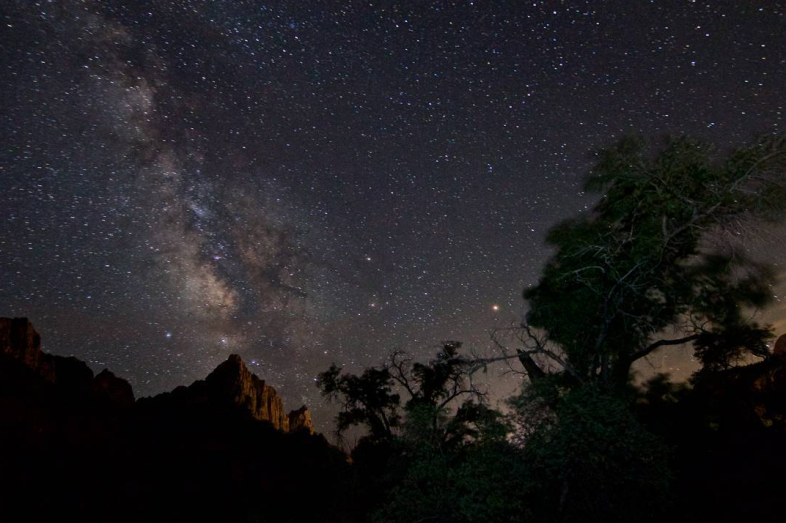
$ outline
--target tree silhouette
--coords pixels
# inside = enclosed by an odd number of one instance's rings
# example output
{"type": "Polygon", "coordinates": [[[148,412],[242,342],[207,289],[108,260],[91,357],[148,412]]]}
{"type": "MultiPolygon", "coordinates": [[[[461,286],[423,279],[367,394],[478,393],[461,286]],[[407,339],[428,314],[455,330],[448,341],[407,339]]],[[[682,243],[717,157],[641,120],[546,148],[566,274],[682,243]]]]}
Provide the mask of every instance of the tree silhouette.
{"type": "Polygon", "coordinates": [[[632,364],[663,347],[692,343],[705,365],[725,367],[749,355],[766,356],[770,329],[751,320],[746,310],[765,306],[770,301],[773,272],[767,265],[750,260],[730,239],[756,221],[779,221],[786,206],[786,139],[767,138],[718,158],[710,147],[689,138],[670,139],[662,149],[652,153],[642,139],[624,138],[613,147],[599,152],[585,189],[604,193],[590,213],[552,227],[546,239],[556,250],[537,285],[523,292],[530,307],[518,336],[522,343],[515,354],[533,380],[555,369],[575,384],[599,383],[613,388],[626,385],[632,364]]]}
{"type": "MultiPolygon", "coordinates": [[[[365,426],[369,436],[375,439],[391,438],[401,426],[404,414],[418,412],[417,419],[422,420],[427,416],[429,426],[435,430],[449,429],[440,425],[448,407],[461,398],[483,401],[485,394],[473,381],[473,374],[478,368],[474,361],[459,355],[461,342],[448,341],[444,343],[434,359],[427,363],[414,362],[404,351],[393,351],[379,368],[368,368],[360,375],[344,373],[334,364],[326,371],[318,375],[317,385],[327,399],[341,403],[341,409],[336,420],[339,433],[355,425],[365,426]],[[394,390],[397,386],[409,396],[403,403],[399,393],[394,390]]],[[[456,417],[463,422],[469,422],[468,411],[477,412],[478,407],[471,409],[467,404],[460,411],[465,418],[456,417]]],[[[449,428],[456,429],[453,423],[449,428]]]]}

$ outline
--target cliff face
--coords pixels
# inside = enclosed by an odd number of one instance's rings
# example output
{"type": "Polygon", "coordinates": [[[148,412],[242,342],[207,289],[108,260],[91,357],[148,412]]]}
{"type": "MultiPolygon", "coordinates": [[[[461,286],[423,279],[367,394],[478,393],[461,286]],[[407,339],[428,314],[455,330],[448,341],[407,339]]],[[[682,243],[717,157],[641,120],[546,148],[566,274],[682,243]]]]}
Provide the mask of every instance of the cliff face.
{"type": "Polygon", "coordinates": [[[786,356],[786,334],[780,336],[777,340],[774,346],[773,351],[773,355],[778,356],[786,356]]]}
{"type": "Polygon", "coordinates": [[[22,363],[50,381],[54,382],[54,368],[51,358],[41,352],[41,338],[27,318],[0,318],[0,354],[4,354],[22,363]]]}
{"type": "Polygon", "coordinates": [[[290,412],[288,416],[289,420],[289,428],[291,432],[302,430],[306,430],[313,435],[314,431],[310,410],[304,405],[299,409],[290,412]]]}
{"type": "Polygon", "coordinates": [[[126,381],[116,376],[106,368],[91,381],[91,390],[95,393],[108,397],[118,404],[129,405],[134,404],[134,397],[131,385],[126,381]]]}
{"type": "Polygon", "coordinates": [[[20,363],[33,371],[45,380],[54,384],[62,391],[82,393],[91,393],[127,404],[134,403],[133,392],[129,383],[106,370],[94,377],[93,372],[84,362],[74,357],[66,357],[49,354],[41,351],[41,338],[27,318],[0,318],[0,353],[20,363]]]}
{"type": "Polygon", "coordinates": [[[285,432],[289,432],[289,419],[284,410],[282,399],[278,396],[275,389],[250,372],[240,357],[233,354],[224,362],[219,365],[205,380],[209,394],[215,399],[224,399],[246,408],[255,419],[268,421],[276,428],[285,432]]]}
{"type": "MultiPolygon", "coordinates": [[[[302,429],[314,434],[310,411],[304,406],[288,414],[284,409],[283,402],[273,387],[269,386],[250,371],[240,357],[233,354],[203,380],[198,381],[187,387],[178,387],[175,391],[157,396],[146,401],[167,408],[176,408],[177,404],[198,404],[209,403],[215,405],[232,404],[247,410],[254,419],[271,423],[276,429],[286,432],[302,429]]],[[[133,392],[130,384],[106,369],[94,377],[92,370],[83,362],[75,358],[56,356],[41,351],[41,337],[26,318],[0,318],[0,354],[17,361],[32,370],[47,381],[56,385],[60,390],[91,394],[107,398],[118,404],[129,406],[135,403],[133,392]]]]}
{"type": "Polygon", "coordinates": [[[207,378],[154,397],[135,401],[130,384],[106,370],[94,376],[92,370],[77,358],[55,356],[41,351],[41,339],[27,319],[0,319],[0,502],[2,521],[78,521],[86,523],[156,521],[293,522],[292,507],[297,507],[296,521],[325,521],[324,514],[339,514],[346,489],[342,480],[349,476],[346,455],[318,434],[309,437],[303,430],[313,431],[308,410],[303,408],[287,415],[276,391],[251,373],[239,357],[233,355],[216,368],[207,378]],[[237,503],[238,499],[257,499],[255,504],[237,503]],[[47,503],[41,503],[42,488],[46,491],[47,503]],[[100,463],[87,467],[98,455],[100,463]],[[297,436],[284,433],[296,428],[297,436]]]}
{"type": "Polygon", "coordinates": [[[180,387],[169,395],[165,394],[151,399],[152,402],[172,400],[178,403],[194,404],[209,403],[214,405],[231,404],[238,406],[249,412],[254,419],[271,423],[275,428],[284,432],[302,428],[313,434],[314,431],[310,412],[305,406],[288,414],[284,411],[283,401],[274,388],[268,385],[249,370],[238,355],[233,354],[202,381],[198,381],[187,387],[180,387]]]}

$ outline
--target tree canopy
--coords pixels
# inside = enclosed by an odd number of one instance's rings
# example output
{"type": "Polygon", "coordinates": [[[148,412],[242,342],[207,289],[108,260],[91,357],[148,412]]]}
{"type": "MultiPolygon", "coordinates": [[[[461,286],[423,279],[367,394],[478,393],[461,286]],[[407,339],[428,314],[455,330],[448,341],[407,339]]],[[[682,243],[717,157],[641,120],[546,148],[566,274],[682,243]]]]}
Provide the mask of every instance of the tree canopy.
{"type": "Polygon", "coordinates": [[[319,375],[318,384],[324,395],[339,402],[338,427],[340,432],[354,425],[363,426],[367,432],[352,453],[358,476],[358,490],[377,521],[388,522],[431,521],[436,522],[517,521],[524,511],[520,496],[512,499],[498,485],[505,484],[514,489],[523,490],[526,484],[522,456],[506,439],[511,430],[501,415],[486,404],[484,391],[473,382],[475,363],[460,353],[461,343],[445,342],[433,359],[426,363],[417,362],[402,351],[394,351],[380,367],[367,369],[359,375],[344,373],[335,365],[319,375]],[[394,391],[398,386],[405,398],[394,391]]]}
{"type": "Polygon", "coordinates": [[[338,432],[355,425],[365,426],[368,434],[353,451],[360,495],[376,521],[474,522],[479,521],[608,522],[673,520],[687,506],[692,517],[706,512],[708,503],[693,500],[696,483],[706,483],[701,492],[715,496],[715,488],[732,495],[734,488],[701,472],[680,468],[675,457],[720,471],[725,469],[718,461],[733,447],[735,455],[786,459],[782,450],[769,453],[756,448],[782,449],[784,442],[778,395],[763,389],[752,395],[767,399],[756,406],[742,384],[757,380],[758,373],[783,369],[786,361],[771,356],[767,343],[773,332],[757,320],[756,311],[771,302],[776,274],[771,266],[751,258],[737,240],[759,224],[781,220],[786,210],[786,139],[769,137],[722,155],[702,142],[682,137],[655,146],[639,138],[626,138],[598,153],[585,188],[602,194],[591,211],[552,227],[546,240],[555,249],[537,284],[523,292],[529,307],[522,325],[494,333],[492,338],[502,355],[467,358],[458,342],[446,342],[431,362],[419,363],[397,350],[380,366],[356,375],[343,372],[335,365],[318,376],[323,395],[339,402],[338,432]],[[690,386],[674,387],[663,377],[650,382],[643,393],[631,384],[631,365],[660,349],[689,343],[703,367],[690,386]],[[518,359],[529,379],[509,402],[510,411],[506,416],[488,406],[484,392],[475,385],[473,375],[493,362],[518,359]],[[732,368],[758,357],[767,361],[740,369],[732,368]],[[716,392],[735,379],[738,386],[725,395],[716,392]],[[500,332],[515,336],[512,349],[500,332]],[[762,411],[773,413],[763,426],[762,411]]]}
{"type": "MultiPolygon", "coordinates": [[[[472,376],[475,368],[474,362],[459,354],[461,342],[448,341],[443,344],[435,358],[427,363],[414,362],[404,351],[393,351],[380,368],[369,368],[359,375],[344,373],[334,364],[326,371],[318,375],[317,384],[324,396],[331,400],[340,402],[341,409],[337,417],[337,430],[342,432],[355,425],[365,426],[370,436],[379,439],[392,437],[401,428],[405,413],[409,414],[408,418],[410,431],[415,419],[426,421],[431,430],[441,430],[445,437],[447,428],[440,424],[449,406],[460,399],[469,399],[459,409],[456,420],[467,423],[472,416],[478,417],[483,404],[484,392],[474,384],[472,376]],[[409,396],[403,401],[396,387],[409,396]]],[[[448,432],[458,430],[458,426],[453,424],[448,432]]]]}
{"type": "Polygon", "coordinates": [[[692,342],[702,362],[723,368],[748,355],[765,356],[770,330],[749,318],[748,310],[764,306],[771,299],[774,274],[769,266],[752,261],[731,240],[750,223],[779,219],[786,208],[786,158],[783,139],[764,139],[720,157],[712,148],[689,138],[671,139],[655,151],[641,138],[625,138],[610,148],[599,151],[585,189],[604,193],[590,213],[564,222],[551,229],[546,241],[556,249],[538,284],[523,293],[529,305],[524,327],[530,335],[517,355],[533,379],[555,365],[575,382],[618,386],[626,384],[632,363],[665,346],[692,342]]]}

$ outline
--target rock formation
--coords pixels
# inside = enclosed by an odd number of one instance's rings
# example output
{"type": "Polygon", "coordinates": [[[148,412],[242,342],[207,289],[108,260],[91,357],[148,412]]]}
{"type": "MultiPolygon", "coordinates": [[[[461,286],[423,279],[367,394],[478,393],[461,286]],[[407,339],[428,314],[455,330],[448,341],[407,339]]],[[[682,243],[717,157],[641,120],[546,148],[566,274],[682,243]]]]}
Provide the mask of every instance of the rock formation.
{"type": "Polygon", "coordinates": [[[776,342],[773,351],[773,355],[786,357],[786,334],[779,336],[776,342]]]}
{"type": "Polygon", "coordinates": [[[255,375],[251,373],[238,355],[232,354],[227,360],[219,365],[205,380],[211,399],[218,400],[224,399],[246,408],[255,419],[270,422],[275,428],[287,432],[289,428],[289,420],[283,408],[283,401],[277,394],[275,389],[269,386],[255,375]]]}
{"type": "Polygon", "coordinates": [[[254,419],[271,423],[275,428],[284,432],[304,428],[312,434],[314,431],[310,412],[305,406],[288,414],[284,410],[283,402],[275,389],[250,372],[240,356],[232,354],[203,380],[199,380],[187,387],[179,387],[171,393],[158,396],[150,399],[152,403],[172,402],[183,405],[188,404],[235,405],[250,413],[254,419]]]}
{"type": "Polygon", "coordinates": [[[135,400],[131,385],[126,381],[116,376],[106,368],[91,381],[91,389],[94,393],[105,396],[119,404],[128,405],[133,405],[135,400]]]}
{"type": "Polygon", "coordinates": [[[54,381],[54,368],[51,358],[41,352],[41,338],[27,318],[0,318],[0,354],[4,354],[22,363],[50,381],[54,381]]]}
{"type": "MultiPolygon", "coordinates": [[[[254,419],[271,423],[276,429],[286,432],[303,429],[313,434],[314,430],[310,411],[304,406],[289,413],[285,412],[282,400],[274,389],[248,370],[240,356],[233,354],[204,379],[198,381],[187,387],[179,387],[170,393],[166,393],[150,399],[145,403],[174,408],[179,404],[190,404],[235,405],[249,412],[254,419]]],[[[42,352],[40,336],[26,318],[0,318],[0,353],[23,364],[64,392],[94,395],[111,399],[115,403],[129,406],[135,403],[133,392],[129,383],[106,369],[94,377],[93,372],[84,362],[73,357],[56,356],[42,352]]]]}
{"type": "Polygon", "coordinates": [[[46,380],[57,385],[59,390],[63,392],[87,394],[92,392],[126,404],[133,404],[134,398],[130,384],[107,370],[94,377],[93,372],[86,363],[74,357],[66,357],[49,354],[41,350],[41,338],[27,318],[0,318],[0,353],[19,362],[46,380]]]}
{"type": "Polygon", "coordinates": [[[306,430],[311,434],[315,434],[310,411],[304,404],[301,408],[290,412],[288,416],[289,420],[289,431],[294,432],[301,430],[306,430]]]}
{"type": "Polygon", "coordinates": [[[77,358],[52,355],[41,351],[41,339],[27,319],[0,319],[0,521],[78,521],[88,523],[154,521],[288,522],[295,521],[326,521],[322,514],[331,514],[330,521],[350,521],[347,517],[331,517],[342,509],[341,495],[348,491],[341,479],[349,477],[346,455],[313,430],[310,413],[305,407],[287,414],[276,391],[251,373],[238,356],[231,356],[203,380],[136,402],[130,385],[106,369],[97,374],[77,358]],[[238,499],[254,499],[255,504],[237,503],[238,499]],[[283,433],[291,428],[298,431],[297,436],[283,433]],[[47,503],[40,502],[44,491],[47,503]],[[293,520],[293,505],[298,507],[293,520]]]}

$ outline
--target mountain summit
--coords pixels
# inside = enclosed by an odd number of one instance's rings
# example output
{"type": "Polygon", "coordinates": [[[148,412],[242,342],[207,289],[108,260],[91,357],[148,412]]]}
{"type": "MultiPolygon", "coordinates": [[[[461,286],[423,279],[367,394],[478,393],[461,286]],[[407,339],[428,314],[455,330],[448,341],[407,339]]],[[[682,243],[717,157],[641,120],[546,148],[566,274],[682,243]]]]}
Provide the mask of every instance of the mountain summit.
{"type": "Polygon", "coordinates": [[[276,429],[286,432],[304,429],[313,435],[314,431],[310,411],[304,406],[287,414],[284,409],[282,400],[273,387],[268,385],[249,370],[239,355],[233,353],[203,380],[199,380],[188,386],[181,386],[169,393],[162,394],[144,401],[154,403],[168,403],[196,405],[205,404],[216,406],[233,404],[248,412],[256,420],[270,422],[276,429]]]}
{"type": "Polygon", "coordinates": [[[162,394],[135,400],[129,383],[105,369],[95,376],[93,370],[77,358],[49,354],[41,350],[41,338],[26,318],[0,318],[0,501],[3,522],[44,521],[116,522],[157,521],[287,522],[298,521],[338,521],[346,495],[348,468],[347,455],[314,431],[310,413],[306,407],[287,413],[275,389],[253,374],[238,355],[232,355],[204,379],[162,394]],[[48,503],[40,502],[43,491],[48,503]]]}
{"type": "MultiPolygon", "coordinates": [[[[281,398],[276,390],[249,370],[239,355],[233,353],[203,380],[199,380],[188,386],[177,387],[174,391],[143,400],[140,404],[168,408],[186,404],[190,405],[209,404],[217,407],[235,405],[248,412],[254,419],[270,423],[278,430],[285,432],[305,430],[313,435],[314,431],[311,414],[305,405],[286,414],[281,398]]],[[[134,404],[133,392],[129,384],[106,369],[96,376],[86,364],[77,358],[52,355],[42,351],[40,336],[27,318],[0,318],[0,354],[19,363],[58,388],[65,388],[104,396],[120,404],[134,404]]]]}

